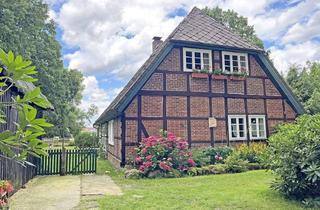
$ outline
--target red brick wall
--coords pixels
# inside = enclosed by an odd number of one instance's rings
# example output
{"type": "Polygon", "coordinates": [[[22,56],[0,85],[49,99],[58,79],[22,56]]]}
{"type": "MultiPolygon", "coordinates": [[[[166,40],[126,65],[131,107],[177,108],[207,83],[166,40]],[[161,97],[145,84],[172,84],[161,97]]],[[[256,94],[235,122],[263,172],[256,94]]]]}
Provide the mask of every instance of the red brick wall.
{"type": "Polygon", "coordinates": [[[250,55],[249,57],[250,67],[250,76],[257,76],[266,77],[266,75],[262,68],[261,67],[257,62],[254,57],[250,55]]]}
{"type": "Polygon", "coordinates": [[[250,95],[264,95],[264,91],[263,80],[258,78],[247,78],[247,94],[250,95]]]}
{"type": "Polygon", "coordinates": [[[163,74],[159,73],[154,73],[151,77],[146,83],[142,89],[145,90],[163,90],[163,74]]]}
{"type": "Polygon", "coordinates": [[[138,124],[137,120],[126,120],[126,142],[138,142],[138,135],[137,137],[138,129],[138,124]]]}
{"type": "Polygon", "coordinates": [[[187,139],[187,121],[185,120],[168,120],[167,125],[167,131],[172,132],[177,136],[182,138],[187,139]]]}
{"type": "Polygon", "coordinates": [[[209,101],[207,97],[192,97],[190,98],[191,116],[194,117],[209,117],[209,101]]]}
{"type": "Polygon", "coordinates": [[[208,92],[209,90],[209,83],[208,79],[206,79],[194,78],[190,77],[190,87],[192,92],[208,92]]]}
{"type": "Polygon", "coordinates": [[[212,113],[214,117],[220,117],[220,118],[225,116],[225,107],[224,98],[222,97],[214,97],[216,98],[212,98],[212,113]]]}
{"type": "Polygon", "coordinates": [[[137,97],[135,97],[126,109],[125,112],[125,116],[128,117],[136,117],[138,116],[137,112],[138,114],[137,105],[137,97]]]}
{"type": "Polygon", "coordinates": [[[240,99],[228,98],[228,113],[231,114],[244,114],[245,112],[245,108],[244,99],[240,99]]]}
{"type": "Polygon", "coordinates": [[[178,48],[174,48],[166,57],[163,62],[162,62],[158,68],[158,70],[176,71],[181,71],[180,53],[180,49],[178,48]]]}
{"type": "Polygon", "coordinates": [[[212,80],[212,93],[223,93],[225,92],[224,87],[224,81],[222,80],[212,80]]]}
{"type": "Polygon", "coordinates": [[[191,137],[192,141],[210,141],[210,133],[209,129],[208,120],[191,120],[191,137]]]}
{"type": "Polygon", "coordinates": [[[227,82],[227,86],[228,94],[239,94],[243,95],[244,93],[244,81],[233,81],[230,80],[227,82]]]}
{"type": "Polygon", "coordinates": [[[165,99],[167,100],[167,105],[166,103],[167,109],[167,116],[174,117],[186,117],[187,115],[187,97],[181,96],[169,96],[165,99]]]}
{"type": "Polygon", "coordinates": [[[277,89],[269,79],[266,79],[265,81],[266,95],[269,96],[281,96],[281,95],[277,89]]]}
{"type": "Polygon", "coordinates": [[[281,99],[270,99],[268,100],[267,101],[267,113],[269,118],[282,118],[284,117],[284,113],[282,101],[281,99]]]}
{"type": "Polygon", "coordinates": [[[161,120],[142,120],[142,122],[144,126],[146,129],[146,130],[150,136],[155,135],[159,136],[157,135],[161,134],[159,132],[161,128],[162,130],[163,126],[163,121],[161,120]]]}
{"type": "Polygon", "coordinates": [[[169,91],[186,91],[187,89],[187,75],[183,74],[167,74],[166,77],[166,89],[169,91]]]}
{"type": "Polygon", "coordinates": [[[248,113],[251,114],[265,114],[264,101],[264,99],[248,99],[247,101],[248,113]]]}
{"type": "Polygon", "coordinates": [[[142,116],[147,117],[161,117],[163,114],[163,98],[160,96],[142,96],[141,99],[141,105],[142,109],[141,112],[142,116]]]}

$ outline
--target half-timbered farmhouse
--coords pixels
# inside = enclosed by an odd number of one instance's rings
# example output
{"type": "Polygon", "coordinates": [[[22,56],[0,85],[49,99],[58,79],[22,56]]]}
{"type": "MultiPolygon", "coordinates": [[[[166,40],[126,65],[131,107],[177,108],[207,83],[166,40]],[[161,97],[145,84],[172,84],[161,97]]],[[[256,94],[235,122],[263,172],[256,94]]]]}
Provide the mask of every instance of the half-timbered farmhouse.
{"type": "Polygon", "coordinates": [[[98,134],[105,146],[108,159],[116,166],[123,166],[141,140],[146,137],[159,134],[159,129],[164,129],[188,140],[189,147],[204,146],[218,146],[266,140],[273,131],[274,126],[279,123],[294,121],[296,116],[303,113],[302,107],[283,80],[262,49],[245,40],[195,7],[168,37],[164,42],[160,37],[154,37],[152,54],[115,99],[96,121],[95,125],[98,129],[98,134]]]}

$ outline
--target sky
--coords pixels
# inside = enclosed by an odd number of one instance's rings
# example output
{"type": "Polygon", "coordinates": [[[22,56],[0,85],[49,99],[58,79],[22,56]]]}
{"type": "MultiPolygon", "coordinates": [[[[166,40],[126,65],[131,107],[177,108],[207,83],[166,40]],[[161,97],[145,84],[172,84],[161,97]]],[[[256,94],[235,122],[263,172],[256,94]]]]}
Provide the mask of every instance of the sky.
{"type": "Polygon", "coordinates": [[[218,6],[225,10],[231,9],[248,18],[249,25],[253,25],[257,34],[263,41],[266,49],[271,51],[271,57],[278,71],[285,74],[291,64],[303,66],[308,61],[320,61],[320,0],[197,0],[71,0],[45,0],[50,7],[49,17],[57,23],[57,37],[62,47],[63,59],[65,67],[80,70],[84,75],[83,83],[85,87],[80,107],[85,111],[92,103],[98,107],[98,115],[93,118],[94,121],[107,107],[151,53],[152,36],[161,36],[164,40],[194,6],[200,8],[218,6]]]}

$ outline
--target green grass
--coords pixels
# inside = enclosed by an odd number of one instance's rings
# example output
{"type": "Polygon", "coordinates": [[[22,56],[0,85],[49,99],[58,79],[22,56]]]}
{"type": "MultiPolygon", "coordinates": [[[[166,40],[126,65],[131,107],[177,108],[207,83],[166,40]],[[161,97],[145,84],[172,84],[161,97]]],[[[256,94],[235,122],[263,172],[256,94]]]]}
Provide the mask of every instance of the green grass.
{"type": "Polygon", "coordinates": [[[119,172],[112,168],[111,164],[104,160],[100,160],[98,170],[101,174],[109,170],[109,174],[118,185],[122,188],[124,195],[120,196],[107,196],[99,200],[100,208],[105,209],[191,209],[282,209],[294,210],[303,208],[299,203],[287,200],[278,193],[270,188],[270,184],[274,178],[272,174],[263,170],[246,172],[247,173],[233,174],[215,175],[192,177],[164,179],[150,179],[130,180],[123,178],[123,172],[119,172]]]}

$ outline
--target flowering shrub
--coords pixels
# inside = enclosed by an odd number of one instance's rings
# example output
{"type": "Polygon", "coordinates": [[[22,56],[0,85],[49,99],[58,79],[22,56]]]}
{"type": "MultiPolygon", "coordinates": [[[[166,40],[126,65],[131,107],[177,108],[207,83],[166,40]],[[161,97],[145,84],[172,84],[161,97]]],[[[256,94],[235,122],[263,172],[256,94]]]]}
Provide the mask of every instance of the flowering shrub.
{"type": "Polygon", "coordinates": [[[0,209],[1,209],[8,206],[8,202],[7,198],[8,194],[14,191],[14,189],[12,183],[8,181],[2,180],[0,182],[0,209]]]}
{"type": "Polygon", "coordinates": [[[236,148],[236,152],[238,152],[241,159],[248,161],[250,163],[264,163],[267,157],[267,145],[265,144],[257,143],[253,143],[249,145],[243,144],[236,148]]]}
{"type": "Polygon", "coordinates": [[[233,149],[229,147],[210,147],[205,151],[206,155],[210,157],[210,164],[224,163],[224,161],[233,151],[233,149]]]}
{"type": "Polygon", "coordinates": [[[181,138],[177,137],[172,133],[168,132],[162,132],[162,136],[151,136],[143,140],[140,145],[137,149],[137,155],[135,158],[135,165],[138,170],[145,176],[149,177],[162,176],[172,176],[172,174],[176,174],[176,176],[187,172],[189,168],[195,166],[195,162],[192,158],[192,153],[188,150],[188,146],[187,141],[181,138]]]}

